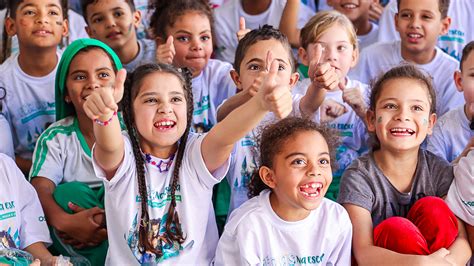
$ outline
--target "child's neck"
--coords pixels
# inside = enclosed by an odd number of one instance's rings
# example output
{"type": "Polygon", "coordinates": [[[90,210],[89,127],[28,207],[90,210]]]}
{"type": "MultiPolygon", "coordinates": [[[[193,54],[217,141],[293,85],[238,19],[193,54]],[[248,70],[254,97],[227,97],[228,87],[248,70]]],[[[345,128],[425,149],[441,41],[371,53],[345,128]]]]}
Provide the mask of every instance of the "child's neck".
{"type": "Polygon", "coordinates": [[[178,143],[175,143],[174,145],[163,147],[153,145],[153,146],[148,145],[144,143],[142,138],[140,137],[139,136],[140,146],[141,151],[146,154],[151,154],[152,156],[157,157],[163,159],[169,158],[171,155],[175,154],[178,148],[178,143]]]}
{"type": "Polygon", "coordinates": [[[436,55],[436,50],[434,47],[433,49],[429,51],[425,51],[417,53],[412,53],[410,52],[402,46],[401,51],[401,55],[403,59],[411,63],[415,63],[421,65],[430,63],[435,57],[436,55]]]}
{"type": "Polygon", "coordinates": [[[374,154],[374,159],[377,165],[382,171],[383,173],[397,190],[403,193],[408,193],[411,189],[412,182],[415,174],[418,161],[418,157],[419,149],[412,150],[408,151],[398,152],[393,152],[382,148],[375,151],[374,154]]]}
{"type": "Polygon", "coordinates": [[[464,111],[466,116],[469,121],[472,121],[474,118],[474,103],[473,103],[468,104],[467,102],[464,106],[464,111]]]}
{"type": "Polygon", "coordinates": [[[119,49],[114,50],[120,59],[123,64],[127,64],[134,60],[138,55],[140,51],[140,48],[138,42],[136,38],[132,38],[132,41],[128,42],[127,44],[123,46],[119,49]]]}
{"type": "Polygon", "coordinates": [[[251,15],[256,15],[260,14],[264,12],[270,7],[272,0],[262,0],[258,1],[254,0],[241,0],[243,10],[248,14],[251,15]]]}
{"type": "Polygon", "coordinates": [[[282,220],[290,222],[294,222],[299,221],[304,219],[312,212],[301,208],[297,209],[282,203],[278,200],[277,196],[273,190],[270,194],[270,204],[273,210],[282,220]]]}
{"type": "Polygon", "coordinates": [[[31,49],[25,48],[20,46],[20,50],[18,58],[18,62],[20,67],[22,71],[31,76],[38,77],[42,77],[47,75],[53,71],[56,67],[59,59],[56,53],[57,49],[56,47],[47,49],[31,49]]]}
{"type": "Polygon", "coordinates": [[[353,24],[358,36],[363,36],[369,34],[372,29],[372,23],[370,23],[368,16],[366,17],[361,17],[358,19],[354,21],[352,21],[353,24]]]}

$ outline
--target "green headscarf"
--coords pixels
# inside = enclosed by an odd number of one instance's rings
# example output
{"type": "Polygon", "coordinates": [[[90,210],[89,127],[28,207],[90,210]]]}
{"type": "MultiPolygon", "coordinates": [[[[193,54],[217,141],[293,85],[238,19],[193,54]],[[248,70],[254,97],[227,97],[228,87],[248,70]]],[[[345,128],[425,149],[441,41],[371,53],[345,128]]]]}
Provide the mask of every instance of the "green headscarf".
{"type": "Polygon", "coordinates": [[[76,40],[67,47],[62,56],[57,69],[55,83],[55,97],[56,117],[56,121],[57,121],[71,115],[75,115],[75,110],[73,104],[65,102],[66,88],[66,82],[70,64],[72,60],[78,52],[85,48],[90,47],[98,47],[105,51],[112,59],[115,65],[117,71],[121,69],[122,65],[120,60],[116,53],[108,46],[104,43],[98,40],[94,39],[85,38],[76,40]]]}

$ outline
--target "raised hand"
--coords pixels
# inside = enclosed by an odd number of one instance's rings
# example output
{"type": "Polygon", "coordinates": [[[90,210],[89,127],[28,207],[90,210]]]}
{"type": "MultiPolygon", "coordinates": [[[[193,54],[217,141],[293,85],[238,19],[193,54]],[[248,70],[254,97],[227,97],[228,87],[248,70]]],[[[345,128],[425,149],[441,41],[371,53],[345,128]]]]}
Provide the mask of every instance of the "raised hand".
{"type": "Polygon", "coordinates": [[[98,88],[91,93],[87,98],[85,102],[83,107],[86,114],[91,120],[97,119],[102,120],[106,120],[110,118],[112,113],[116,112],[118,109],[117,103],[122,99],[124,90],[124,85],[126,77],[126,69],[122,69],[117,72],[114,84],[113,86],[102,87],[98,88]]]}
{"type": "Polygon", "coordinates": [[[321,62],[324,50],[321,44],[318,43],[312,47],[314,56],[310,62],[309,69],[308,73],[314,87],[318,89],[332,90],[338,87],[339,80],[339,76],[336,72],[336,69],[327,62],[321,62]]]}
{"type": "Polygon", "coordinates": [[[345,106],[333,100],[329,99],[326,99],[322,104],[320,108],[320,122],[323,123],[327,123],[332,121],[344,114],[348,112],[345,106]]]}
{"type": "Polygon", "coordinates": [[[292,97],[289,85],[282,85],[278,84],[277,79],[279,64],[277,60],[270,60],[273,58],[270,50],[267,55],[267,62],[271,62],[269,70],[264,71],[265,79],[264,77],[263,83],[256,96],[259,97],[261,105],[264,109],[273,112],[278,118],[283,118],[290,114],[292,110],[292,97]]]}
{"type": "Polygon", "coordinates": [[[156,57],[157,62],[161,63],[172,64],[176,51],[174,45],[174,39],[171,35],[167,38],[166,43],[157,46],[156,57]]]}
{"type": "Polygon", "coordinates": [[[239,42],[242,38],[244,38],[247,33],[250,32],[250,29],[247,29],[246,26],[245,18],[244,17],[240,17],[239,22],[239,31],[237,33],[237,38],[239,42]]]}
{"type": "Polygon", "coordinates": [[[367,112],[367,107],[362,94],[359,88],[355,87],[356,88],[346,88],[344,84],[340,81],[338,85],[339,87],[343,93],[342,97],[344,102],[346,102],[354,111],[361,119],[365,120],[366,110],[367,112]]]}

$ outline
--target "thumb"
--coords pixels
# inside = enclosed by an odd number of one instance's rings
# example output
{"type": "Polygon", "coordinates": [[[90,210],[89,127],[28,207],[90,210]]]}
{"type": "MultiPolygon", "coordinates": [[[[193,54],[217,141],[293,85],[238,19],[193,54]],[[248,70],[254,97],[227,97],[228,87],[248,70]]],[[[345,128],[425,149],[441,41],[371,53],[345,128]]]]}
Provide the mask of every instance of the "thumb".
{"type": "Polygon", "coordinates": [[[117,72],[114,84],[114,98],[117,104],[122,99],[124,91],[124,84],[127,76],[127,72],[125,68],[123,68],[117,72]]]}
{"type": "Polygon", "coordinates": [[[246,22],[244,17],[240,17],[239,22],[239,30],[245,30],[246,28],[246,22]]]}
{"type": "Polygon", "coordinates": [[[166,42],[166,46],[168,47],[172,47],[174,42],[174,39],[172,35],[171,35],[167,38],[166,42]]]}
{"type": "Polygon", "coordinates": [[[74,213],[77,213],[85,210],[84,208],[80,207],[77,205],[71,202],[68,202],[68,206],[70,210],[71,209],[74,213]]]}
{"type": "Polygon", "coordinates": [[[317,64],[319,64],[321,60],[324,48],[323,48],[321,44],[317,43],[314,47],[313,49],[314,53],[313,61],[317,64]]]}
{"type": "Polygon", "coordinates": [[[273,62],[273,55],[271,51],[269,50],[267,53],[265,62],[266,62],[265,68],[267,72],[270,70],[272,62],[273,62]]]}
{"type": "Polygon", "coordinates": [[[276,85],[276,77],[278,73],[279,63],[277,60],[273,60],[269,68],[269,72],[268,73],[265,81],[267,90],[269,89],[267,88],[274,88],[276,85]]]}
{"type": "Polygon", "coordinates": [[[339,82],[338,85],[339,89],[344,92],[346,89],[345,83],[344,85],[342,82],[339,82]]]}
{"type": "Polygon", "coordinates": [[[445,248],[440,248],[440,249],[433,253],[434,254],[436,254],[438,256],[445,257],[450,254],[450,251],[445,248]]]}

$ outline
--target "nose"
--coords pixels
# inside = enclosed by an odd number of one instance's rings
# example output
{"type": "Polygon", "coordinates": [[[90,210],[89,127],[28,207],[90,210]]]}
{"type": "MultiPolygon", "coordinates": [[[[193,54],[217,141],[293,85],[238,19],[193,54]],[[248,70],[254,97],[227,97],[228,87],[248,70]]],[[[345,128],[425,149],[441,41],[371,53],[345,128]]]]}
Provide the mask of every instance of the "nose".
{"type": "Polygon", "coordinates": [[[415,15],[413,15],[410,21],[409,26],[411,28],[415,28],[417,29],[421,27],[420,22],[421,21],[419,17],[415,15]]]}
{"type": "Polygon", "coordinates": [[[192,39],[191,45],[191,49],[194,51],[199,51],[203,49],[203,45],[199,38],[200,37],[196,37],[192,39]]]}
{"type": "Polygon", "coordinates": [[[170,103],[168,102],[163,102],[159,107],[157,111],[158,112],[164,114],[173,112],[172,111],[172,107],[170,103]]]}
{"type": "Polygon", "coordinates": [[[325,47],[323,51],[323,56],[327,62],[333,62],[337,61],[337,54],[336,49],[328,47],[325,47]]]}
{"type": "Polygon", "coordinates": [[[108,28],[115,27],[116,25],[114,18],[110,16],[109,16],[105,18],[106,22],[106,27],[108,28]]]}
{"type": "Polygon", "coordinates": [[[318,175],[321,175],[321,173],[318,167],[313,163],[309,163],[307,169],[306,175],[309,177],[314,177],[318,175]]]}
{"type": "Polygon", "coordinates": [[[49,22],[48,17],[48,12],[46,11],[39,10],[37,16],[36,22],[41,24],[43,23],[47,23],[49,22]]]}
{"type": "Polygon", "coordinates": [[[399,108],[395,116],[394,117],[395,120],[400,121],[410,121],[411,119],[409,110],[406,108],[402,108],[404,107],[400,108],[399,108]]]}

